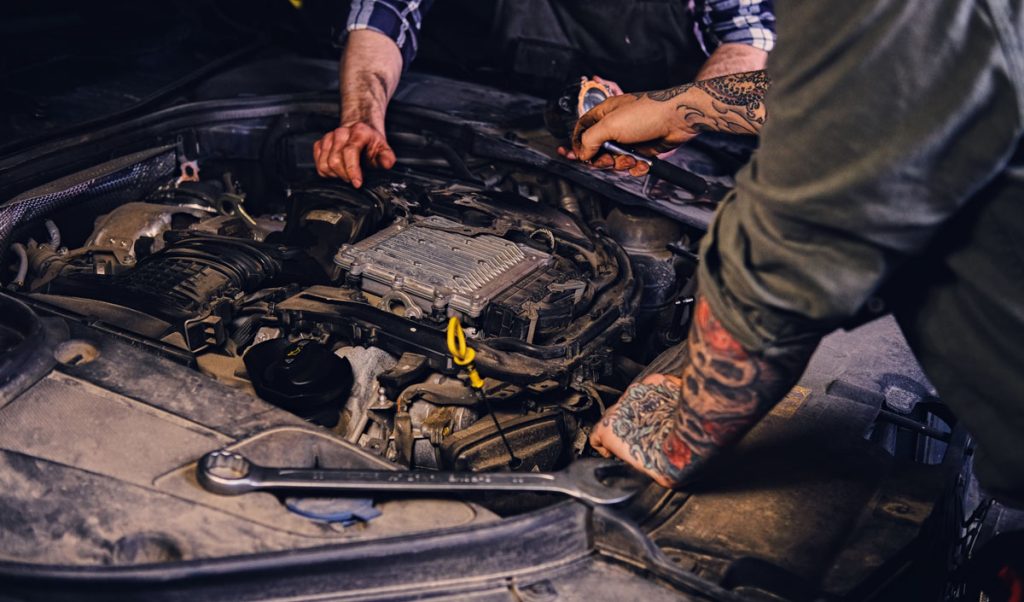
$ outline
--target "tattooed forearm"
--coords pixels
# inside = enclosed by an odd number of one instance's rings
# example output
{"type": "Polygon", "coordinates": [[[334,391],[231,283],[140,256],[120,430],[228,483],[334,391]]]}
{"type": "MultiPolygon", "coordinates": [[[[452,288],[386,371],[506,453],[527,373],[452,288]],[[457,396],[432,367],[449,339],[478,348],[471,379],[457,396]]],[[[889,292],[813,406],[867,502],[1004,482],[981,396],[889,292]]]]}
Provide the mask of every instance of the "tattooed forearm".
{"type": "Polygon", "coordinates": [[[629,388],[620,403],[608,414],[603,425],[613,433],[638,466],[670,484],[682,483],[708,459],[740,438],[794,385],[806,364],[814,345],[806,344],[791,349],[770,360],[745,350],[713,315],[706,301],[702,297],[698,301],[689,339],[678,360],[682,368],[676,375],[655,375],[629,388]]]}
{"type": "Polygon", "coordinates": [[[763,104],[765,95],[771,83],[766,71],[765,70],[730,75],[696,82],[694,85],[707,93],[721,103],[731,106],[743,107],[752,119],[756,113],[763,113],[763,104]]]}
{"type": "Polygon", "coordinates": [[[688,125],[698,130],[751,134],[757,134],[765,122],[767,111],[763,100],[770,85],[770,79],[765,70],[723,76],[657,91],[634,93],[637,99],[647,98],[660,102],[677,102],[677,111],[688,125]]]}
{"type": "Polygon", "coordinates": [[[695,87],[696,83],[689,83],[661,90],[638,92],[630,93],[638,99],[648,98],[659,102],[663,102],[671,100],[679,96],[695,87]]]}

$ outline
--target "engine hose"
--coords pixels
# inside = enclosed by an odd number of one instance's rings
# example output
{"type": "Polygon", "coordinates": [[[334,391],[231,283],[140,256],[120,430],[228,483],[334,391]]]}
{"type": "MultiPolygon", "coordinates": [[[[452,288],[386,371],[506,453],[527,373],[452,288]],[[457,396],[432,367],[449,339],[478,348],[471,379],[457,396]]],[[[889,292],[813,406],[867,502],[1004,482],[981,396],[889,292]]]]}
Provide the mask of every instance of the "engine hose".
{"type": "Polygon", "coordinates": [[[583,218],[579,200],[573,191],[571,186],[566,180],[558,179],[559,201],[559,206],[565,211],[579,218],[583,218]]]}
{"type": "Polygon", "coordinates": [[[409,132],[391,132],[388,136],[390,142],[398,144],[404,144],[408,147],[433,150],[437,151],[448,164],[458,177],[470,182],[480,183],[480,179],[470,170],[465,162],[452,147],[439,140],[426,136],[409,132]]]}
{"type": "Polygon", "coordinates": [[[17,274],[14,280],[9,284],[8,288],[15,290],[22,288],[24,285],[28,270],[28,258],[25,246],[21,243],[15,243],[10,246],[18,257],[19,263],[17,274]]]}
{"type": "Polygon", "coordinates": [[[53,250],[59,249],[61,245],[61,234],[59,229],[55,223],[51,220],[47,219],[44,224],[50,238],[49,245],[53,250]]]}

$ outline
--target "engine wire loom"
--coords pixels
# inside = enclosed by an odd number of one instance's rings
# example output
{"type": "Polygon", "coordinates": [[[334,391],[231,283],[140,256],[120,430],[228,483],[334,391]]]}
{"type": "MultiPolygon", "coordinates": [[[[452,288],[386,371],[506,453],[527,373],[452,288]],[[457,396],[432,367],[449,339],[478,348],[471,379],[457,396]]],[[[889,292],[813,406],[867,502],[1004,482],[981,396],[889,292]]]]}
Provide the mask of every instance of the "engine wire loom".
{"type": "Polygon", "coordinates": [[[477,352],[468,344],[458,316],[452,316],[449,321],[447,331],[447,346],[455,364],[465,369],[468,375],[469,384],[477,398],[482,402],[494,422],[496,430],[508,452],[510,459],[508,465],[511,470],[518,470],[524,462],[516,456],[497,417],[484,391],[484,382],[473,363],[477,352]]]}

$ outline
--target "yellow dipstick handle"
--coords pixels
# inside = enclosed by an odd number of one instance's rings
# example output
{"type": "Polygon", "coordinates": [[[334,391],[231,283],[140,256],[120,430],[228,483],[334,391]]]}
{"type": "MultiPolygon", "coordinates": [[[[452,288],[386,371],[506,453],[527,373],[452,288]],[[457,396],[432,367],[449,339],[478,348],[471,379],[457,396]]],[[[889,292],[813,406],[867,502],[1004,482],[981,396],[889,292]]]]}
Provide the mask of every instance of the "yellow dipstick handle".
{"type": "Polygon", "coordinates": [[[475,350],[468,346],[465,335],[458,317],[454,316],[450,318],[447,330],[447,346],[455,364],[466,369],[469,376],[470,385],[478,399],[484,404],[494,423],[495,428],[508,452],[510,459],[508,465],[513,470],[519,469],[524,462],[516,456],[492,407],[483,390],[484,382],[472,363],[476,354],[475,350]]]}
{"type": "Polygon", "coordinates": [[[471,387],[480,390],[484,387],[484,382],[472,363],[476,355],[475,350],[468,346],[465,335],[458,317],[452,316],[449,322],[447,332],[447,346],[455,364],[465,368],[468,374],[471,387]]]}

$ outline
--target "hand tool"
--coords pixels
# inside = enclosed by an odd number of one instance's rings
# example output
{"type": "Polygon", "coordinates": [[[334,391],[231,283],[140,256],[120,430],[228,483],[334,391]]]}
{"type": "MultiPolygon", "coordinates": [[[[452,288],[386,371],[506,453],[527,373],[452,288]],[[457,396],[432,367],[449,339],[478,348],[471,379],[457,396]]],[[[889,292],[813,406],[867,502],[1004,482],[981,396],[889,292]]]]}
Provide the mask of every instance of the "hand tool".
{"type": "Polygon", "coordinates": [[[630,498],[636,491],[636,480],[611,478],[629,474],[627,467],[619,461],[593,458],[580,458],[561,471],[552,473],[466,472],[400,471],[306,468],[272,468],[254,464],[241,454],[225,450],[219,450],[204,455],[197,464],[197,480],[207,490],[224,496],[264,490],[287,491],[296,490],[326,492],[452,493],[457,492],[542,492],[563,494],[593,505],[606,505],[620,503],[630,498]]]}
{"type": "MultiPolygon", "coordinates": [[[[606,100],[613,92],[601,82],[582,77],[580,83],[566,89],[561,97],[551,103],[545,116],[549,129],[557,135],[571,134],[578,118],[606,100]],[[556,131],[564,129],[568,132],[556,131]]],[[[649,166],[649,174],[684,189],[698,198],[713,193],[721,196],[721,191],[702,177],[664,160],[654,157],[649,157],[610,141],[606,141],[601,147],[610,153],[628,156],[649,166]]]]}
{"type": "Polygon", "coordinates": [[[655,157],[648,157],[639,153],[612,142],[607,141],[602,144],[602,148],[610,153],[628,156],[639,162],[646,163],[649,167],[649,174],[680,187],[697,197],[707,195],[711,190],[709,182],[703,178],[665,160],[655,157]]]}

